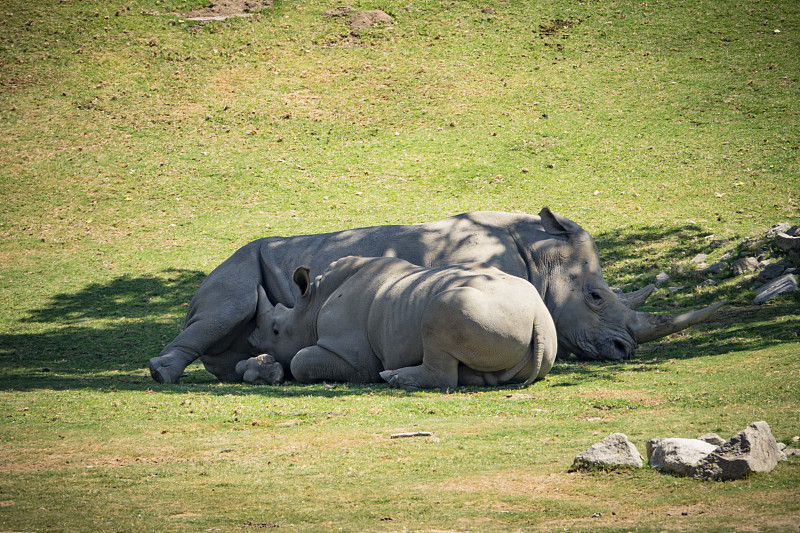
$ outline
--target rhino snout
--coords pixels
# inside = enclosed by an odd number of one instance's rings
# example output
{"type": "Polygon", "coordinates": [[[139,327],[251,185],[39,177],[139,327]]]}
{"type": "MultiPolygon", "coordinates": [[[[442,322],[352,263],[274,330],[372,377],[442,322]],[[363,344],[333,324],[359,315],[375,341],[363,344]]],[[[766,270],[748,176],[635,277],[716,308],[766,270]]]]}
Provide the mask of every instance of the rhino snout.
{"type": "Polygon", "coordinates": [[[619,339],[613,339],[604,346],[605,349],[601,352],[601,356],[605,359],[614,360],[622,360],[631,358],[635,352],[635,346],[619,339]]]}

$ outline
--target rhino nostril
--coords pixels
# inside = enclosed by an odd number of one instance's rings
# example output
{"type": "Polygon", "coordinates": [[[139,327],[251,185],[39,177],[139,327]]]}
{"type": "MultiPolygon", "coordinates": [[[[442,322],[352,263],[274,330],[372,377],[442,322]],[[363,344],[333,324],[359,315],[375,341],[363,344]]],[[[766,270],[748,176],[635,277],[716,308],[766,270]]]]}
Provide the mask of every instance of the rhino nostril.
{"type": "Polygon", "coordinates": [[[628,358],[632,355],[629,350],[626,344],[618,340],[614,340],[613,343],[615,349],[620,356],[619,359],[623,359],[628,358]]]}

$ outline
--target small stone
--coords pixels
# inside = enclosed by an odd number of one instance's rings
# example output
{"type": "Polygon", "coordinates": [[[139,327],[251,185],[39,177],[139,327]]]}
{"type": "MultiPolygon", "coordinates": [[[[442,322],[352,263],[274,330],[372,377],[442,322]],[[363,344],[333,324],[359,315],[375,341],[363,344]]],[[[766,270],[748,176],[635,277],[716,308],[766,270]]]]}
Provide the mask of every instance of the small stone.
{"type": "Polygon", "coordinates": [[[702,287],[713,286],[717,285],[717,282],[715,280],[711,279],[708,279],[704,281],[698,286],[702,287]]]}
{"type": "Polygon", "coordinates": [[[667,288],[672,292],[678,292],[686,288],[685,286],[672,286],[667,288]]]}
{"type": "Polygon", "coordinates": [[[589,465],[622,466],[628,466],[637,468],[641,468],[643,464],[643,459],[633,443],[629,442],[627,436],[621,433],[616,433],[607,437],[600,442],[591,446],[579,454],[574,460],[573,467],[589,465]]]}
{"type": "Polygon", "coordinates": [[[771,281],[755,290],[756,296],[753,301],[755,303],[762,303],[776,297],[793,293],[797,291],[798,287],[797,277],[793,274],[787,274],[771,281]]]}
{"type": "Polygon", "coordinates": [[[707,258],[707,254],[700,253],[695,256],[690,262],[690,264],[695,265],[700,265],[704,263],[707,258]]]}
{"type": "Polygon", "coordinates": [[[698,270],[698,273],[705,274],[712,274],[720,272],[726,269],[729,265],[724,262],[717,262],[701,270],[698,270]]]}
{"type": "Polygon", "coordinates": [[[758,267],[758,262],[755,258],[751,257],[744,257],[734,261],[731,266],[732,272],[734,276],[738,276],[743,274],[746,272],[754,271],[758,267]]]}
{"type": "Polygon", "coordinates": [[[656,277],[656,284],[663,284],[669,281],[670,278],[668,274],[664,272],[660,272],[656,277]]]}

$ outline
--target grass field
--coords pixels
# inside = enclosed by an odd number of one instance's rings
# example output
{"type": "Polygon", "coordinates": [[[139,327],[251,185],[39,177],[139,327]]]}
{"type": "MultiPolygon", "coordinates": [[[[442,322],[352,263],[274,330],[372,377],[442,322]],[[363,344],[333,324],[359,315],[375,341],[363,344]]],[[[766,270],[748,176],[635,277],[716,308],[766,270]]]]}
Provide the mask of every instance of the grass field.
{"type": "Polygon", "coordinates": [[[200,25],[180,15],[203,4],[187,0],[3,0],[0,4],[0,433],[0,531],[524,531],[798,531],[800,462],[795,458],[768,473],[733,482],[711,483],[642,471],[567,472],[576,454],[611,433],[625,432],[643,454],[646,440],[667,436],[693,437],[712,430],[727,438],[755,420],[767,420],[777,440],[790,444],[800,431],[800,295],[753,305],[751,280],[721,276],[711,288],[683,267],[699,252],[716,259],[746,238],[760,239],[775,222],[800,223],[800,4],[793,2],[674,1],[352,1],[356,9],[382,9],[395,19],[391,25],[351,33],[345,20],[319,16],[339,4],[317,1],[278,1],[252,17],[200,25]],[[632,291],[667,271],[683,292],[660,288],[646,306],[649,311],[682,311],[727,297],[729,304],[705,324],[643,346],[628,363],[559,362],[547,378],[524,389],[465,389],[446,394],[340,384],[265,386],[224,385],[194,364],[179,385],[158,385],[149,378],[146,362],[180,331],[188,302],[205,276],[240,246],[260,236],[311,233],[375,224],[421,222],[471,210],[538,211],[545,205],[579,223],[596,238],[608,283],[632,291]],[[433,437],[390,439],[393,432],[432,431],[433,437]]]}

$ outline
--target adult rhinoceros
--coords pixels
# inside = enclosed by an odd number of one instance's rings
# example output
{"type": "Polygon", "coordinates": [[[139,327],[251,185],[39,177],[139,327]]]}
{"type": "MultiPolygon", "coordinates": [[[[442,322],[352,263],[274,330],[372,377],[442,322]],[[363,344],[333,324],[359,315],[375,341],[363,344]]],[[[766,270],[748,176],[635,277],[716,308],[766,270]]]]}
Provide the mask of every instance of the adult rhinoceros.
{"type": "MultiPolygon", "coordinates": [[[[276,359],[267,370],[268,376],[281,375],[283,367],[289,368],[294,379],[304,383],[325,380],[371,383],[386,381],[392,386],[407,389],[433,388],[448,389],[461,385],[527,384],[548,374],[556,357],[557,335],[551,316],[534,286],[523,279],[484,265],[474,264],[427,268],[414,265],[402,259],[386,257],[371,258],[349,256],[338,260],[312,282],[307,267],[298,267],[292,276],[301,293],[293,308],[268,303],[264,294],[260,296],[256,328],[249,342],[258,351],[265,352],[276,359]]],[[[246,374],[240,362],[236,371],[246,374]]]]}
{"type": "Polygon", "coordinates": [[[348,255],[398,257],[420,266],[438,266],[475,262],[491,265],[505,272],[528,280],[536,287],[552,316],[558,335],[559,357],[573,352],[581,358],[618,360],[630,357],[638,344],[657,339],[701,321],[713,312],[722,302],[701,310],[674,316],[642,313],[632,310],[652,292],[652,286],[618,298],[603,279],[596,247],[589,234],[577,224],[544,208],[538,216],[498,212],[473,212],[422,224],[377,226],[324,234],[262,238],[243,246],[209,275],[190,303],[183,331],[155,357],[150,360],[151,375],[157,382],[176,383],[188,364],[200,357],[208,371],[224,381],[242,381],[235,368],[238,362],[258,354],[247,340],[255,328],[259,291],[263,291],[272,304],[293,305],[299,293],[290,278],[296,266],[303,265],[320,274],[334,260],[348,255]]]}

